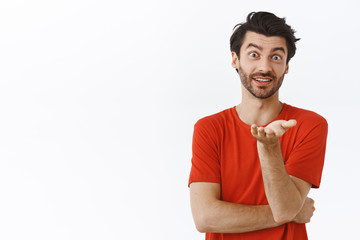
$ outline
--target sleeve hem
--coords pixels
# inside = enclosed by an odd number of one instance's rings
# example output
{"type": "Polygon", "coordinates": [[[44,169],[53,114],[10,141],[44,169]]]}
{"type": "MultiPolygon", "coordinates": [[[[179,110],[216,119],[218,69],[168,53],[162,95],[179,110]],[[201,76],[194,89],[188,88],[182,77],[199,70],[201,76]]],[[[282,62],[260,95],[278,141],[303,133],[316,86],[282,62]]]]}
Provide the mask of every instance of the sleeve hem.
{"type": "Polygon", "coordinates": [[[303,174],[290,171],[288,171],[288,174],[295,177],[299,178],[311,184],[312,184],[311,188],[319,188],[320,186],[320,181],[310,176],[307,176],[303,174]]]}
{"type": "Polygon", "coordinates": [[[196,182],[203,182],[216,183],[220,184],[220,183],[219,179],[209,178],[207,179],[190,179],[188,183],[188,187],[190,187],[190,184],[196,182]]]}

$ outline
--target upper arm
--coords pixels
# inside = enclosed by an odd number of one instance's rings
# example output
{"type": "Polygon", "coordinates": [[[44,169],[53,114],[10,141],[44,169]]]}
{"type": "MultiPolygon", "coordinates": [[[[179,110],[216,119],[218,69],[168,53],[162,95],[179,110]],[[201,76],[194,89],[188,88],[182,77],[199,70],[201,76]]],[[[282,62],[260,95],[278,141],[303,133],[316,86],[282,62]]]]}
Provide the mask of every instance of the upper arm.
{"type": "Polygon", "coordinates": [[[202,119],[197,122],[194,127],[193,139],[192,146],[192,150],[191,169],[189,179],[189,184],[193,182],[202,183],[211,183],[215,182],[220,183],[220,166],[219,147],[216,131],[212,126],[206,119],[202,119]]]}
{"type": "Polygon", "coordinates": [[[311,188],[312,184],[299,178],[290,175],[290,177],[292,181],[298,190],[302,200],[303,201],[305,200],[311,188]]]}
{"type": "Polygon", "coordinates": [[[320,186],[321,178],[324,162],[326,146],[327,132],[327,124],[325,120],[318,123],[319,120],[310,121],[302,122],[297,132],[297,140],[295,141],[293,149],[285,152],[285,167],[289,175],[296,176],[296,177],[312,184],[312,187],[318,188],[320,186]]]}
{"type": "Polygon", "coordinates": [[[206,219],[206,213],[210,205],[215,201],[221,200],[220,199],[220,184],[218,183],[204,182],[194,182],[190,184],[190,198],[191,208],[194,220],[196,225],[201,222],[205,217],[206,219]]]}
{"type": "Polygon", "coordinates": [[[220,184],[218,183],[204,182],[194,182],[190,184],[190,197],[191,205],[196,207],[197,204],[202,204],[202,205],[215,200],[219,200],[220,198],[220,184]]]}

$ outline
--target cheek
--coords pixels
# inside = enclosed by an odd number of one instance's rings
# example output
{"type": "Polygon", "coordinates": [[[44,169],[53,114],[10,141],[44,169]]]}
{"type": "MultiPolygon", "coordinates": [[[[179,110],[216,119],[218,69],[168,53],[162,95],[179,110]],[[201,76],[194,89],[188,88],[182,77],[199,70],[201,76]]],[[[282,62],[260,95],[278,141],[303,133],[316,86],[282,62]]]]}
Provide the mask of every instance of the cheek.
{"type": "Polygon", "coordinates": [[[248,61],[244,58],[240,58],[239,64],[240,62],[240,67],[246,71],[246,72],[250,72],[254,69],[256,68],[256,64],[253,63],[255,62],[248,61]]]}
{"type": "Polygon", "coordinates": [[[287,68],[285,64],[285,66],[281,65],[277,66],[275,66],[274,69],[275,70],[277,75],[279,76],[283,75],[286,71],[287,68]]]}

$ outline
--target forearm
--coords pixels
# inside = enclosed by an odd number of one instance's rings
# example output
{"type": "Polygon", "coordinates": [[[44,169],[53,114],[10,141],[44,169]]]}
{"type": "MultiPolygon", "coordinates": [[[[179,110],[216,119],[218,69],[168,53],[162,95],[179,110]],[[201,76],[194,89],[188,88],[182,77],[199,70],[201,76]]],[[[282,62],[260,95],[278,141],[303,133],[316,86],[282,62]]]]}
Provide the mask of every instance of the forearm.
{"type": "Polygon", "coordinates": [[[192,212],[195,224],[197,228],[200,232],[238,233],[259,230],[278,226],[281,225],[275,222],[269,205],[247,205],[228,202],[221,200],[220,184],[214,183],[197,182],[190,185],[190,199],[192,212]]]}
{"type": "Polygon", "coordinates": [[[203,209],[203,213],[196,217],[194,213],[195,222],[197,229],[201,232],[209,232],[232,233],[237,233],[248,232],[270,228],[282,225],[275,222],[272,214],[269,205],[260,205],[258,206],[238,204],[227,202],[219,200],[216,200],[203,209]]]}
{"type": "Polygon", "coordinates": [[[284,165],[279,141],[273,144],[264,144],[258,141],[257,143],[264,184],[266,196],[276,222],[282,223],[287,222],[295,217],[302,207],[306,196],[303,196],[287,172],[284,165]]]}

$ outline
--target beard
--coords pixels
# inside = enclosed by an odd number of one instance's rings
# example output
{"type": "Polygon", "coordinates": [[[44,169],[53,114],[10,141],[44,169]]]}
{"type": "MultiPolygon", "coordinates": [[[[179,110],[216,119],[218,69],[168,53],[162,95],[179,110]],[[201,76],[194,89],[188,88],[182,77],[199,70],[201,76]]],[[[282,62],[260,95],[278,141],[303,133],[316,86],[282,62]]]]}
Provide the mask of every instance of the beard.
{"type": "Polygon", "coordinates": [[[241,81],[242,85],[255,97],[257,98],[264,99],[268,98],[272,96],[278,91],[282,84],[285,75],[285,71],[277,80],[276,76],[275,76],[270,73],[262,73],[258,72],[248,75],[242,70],[241,65],[239,68],[239,74],[241,81]],[[266,77],[270,77],[273,83],[271,87],[267,86],[255,86],[255,87],[251,85],[252,81],[255,77],[261,77],[259,76],[266,77]]]}

